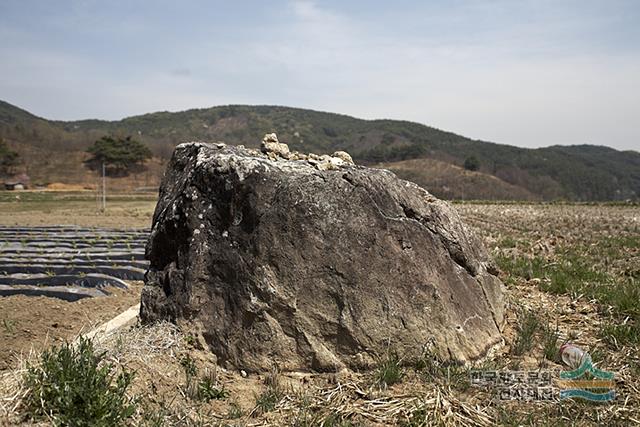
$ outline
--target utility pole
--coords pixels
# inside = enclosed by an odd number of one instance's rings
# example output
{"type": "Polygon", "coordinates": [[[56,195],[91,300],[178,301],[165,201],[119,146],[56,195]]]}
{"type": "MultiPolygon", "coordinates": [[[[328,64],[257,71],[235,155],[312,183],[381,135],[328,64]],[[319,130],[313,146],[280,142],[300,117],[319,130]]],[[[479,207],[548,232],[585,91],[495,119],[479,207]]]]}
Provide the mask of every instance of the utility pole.
{"type": "Polygon", "coordinates": [[[103,162],[102,165],[102,211],[106,213],[106,171],[105,162],[103,162]]]}

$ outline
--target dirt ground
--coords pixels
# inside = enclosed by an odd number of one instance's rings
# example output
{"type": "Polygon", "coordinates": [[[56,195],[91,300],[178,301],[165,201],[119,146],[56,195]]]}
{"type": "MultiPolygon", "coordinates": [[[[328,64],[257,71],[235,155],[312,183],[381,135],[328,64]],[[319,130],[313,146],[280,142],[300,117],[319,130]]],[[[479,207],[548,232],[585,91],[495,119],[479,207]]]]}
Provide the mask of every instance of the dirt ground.
{"type": "Polygon", "coordinates": [[[2,324],[0,328],[0,371],[12,368],[31,351],[38,351],[53,345],[72,340],[80,334],[87,332],[114,317],[139,302],[142,282],[129,282],[130,289],[126,290],[109,288],[110,296],[95,298],[86,298],[71,303],[60,299],[40,296],[36,297],[19,295],[0,297],[0,315],[2,324]]]}

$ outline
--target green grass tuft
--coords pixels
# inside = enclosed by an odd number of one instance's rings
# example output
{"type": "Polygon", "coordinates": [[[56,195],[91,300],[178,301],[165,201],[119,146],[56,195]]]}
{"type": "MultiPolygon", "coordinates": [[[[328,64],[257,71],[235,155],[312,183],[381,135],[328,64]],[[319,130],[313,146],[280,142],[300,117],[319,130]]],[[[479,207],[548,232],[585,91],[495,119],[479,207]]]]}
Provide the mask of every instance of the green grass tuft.
{"type": "Polygon", "coordinates": [[[256,404],[253,412],[264,413],[274,410],[279,401],[281,400],[284,394],[280,381],[280,371],[276,365],[266,377],[265,380],[266,389],[259,395],[255,397],[256,404]]]}
{"type": "Polygon", "coordinates": [[[137,400],[127,397],[126,393],[134,374],[126,370],[116,373],[114,365],[104,362],[105,354],[95,352],[92,340],[81,338],[77,344],[67,344],[44,351],[37,365],[29,365],[23,381],[28,391],[24,403],[27,413],[35,420],[47,418],[55,425],[63,426],[111,426],[120,425],[135,412],[137,400]]]}
{"type": "Polygon", "coordinates": [[[560,360],[560,355],[559,353],[560,349],[559,340],[560,336],[558,326],[553,327],[548,323],[542,327],[543,352],[544,358],[550,361],[558,363],[560,360]]]}
{"type": "Polygon", "coordinates": [[[600,338],[611,348],[618,350],[625,346],[632,345],[636,345],[640,344],[640,327],[635,323],[607,323],[602,326],[599,332],[600,338]]]}
{"type": "Polygon", "coordinates": [[[197,395],[198,399],[207,402],[213,400],[221,400],[225,399],[229,396],[229,392],[222,386],[218,386],[217,381],[212,376],[208,376],[201,379],[198,384],[198,390],[197,395]]]}
{"type": "Polygon", "coordinates": [[[277,391],[272,388],[268,387],[264,392],[259,395],[255,397],[255,406],[259,413],[264,413],[269,412],[275,409],[276,404],[281,400],[281,394],[277,391]]]}
{"type": "Polygon", "coordinates": [[[386,388],[401,381],[404,375],[404,371],[401,365],[401,360],[395,352],[387,352],[384,358],[380,359],[377,367],[375,371],[375,383],[382,388],[386,388]]]}
{"type": "Polygon", "coordinates": [[[518,323],[516,327],[517,331],[517,335],[516,340],[511,350],[514,355],[522,355],[533,348],[535,335],[540,326],[540,322],[536,314],[530,311],[523,311],[518,317],[518,323]]]}

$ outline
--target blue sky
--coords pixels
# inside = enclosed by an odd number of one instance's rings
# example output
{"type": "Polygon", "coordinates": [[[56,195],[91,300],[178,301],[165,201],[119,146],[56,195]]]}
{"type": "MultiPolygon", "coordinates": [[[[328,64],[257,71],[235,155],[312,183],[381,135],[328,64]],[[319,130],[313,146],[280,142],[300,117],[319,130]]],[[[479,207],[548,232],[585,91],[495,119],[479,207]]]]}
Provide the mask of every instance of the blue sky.
{"type": "Polygon", "coordinates": [[[160,110],[174,111],[225,104],[277,104],[343,113],[365,118],[392,118],[416,121],[474,138],[528,147],[588,143],[640,151],[640,1],[496,1],[187,1],[61,1],[1,0],[0,9],[0,98],[47,118],[68,120],[90,118],[114,119],[160,110]]]}

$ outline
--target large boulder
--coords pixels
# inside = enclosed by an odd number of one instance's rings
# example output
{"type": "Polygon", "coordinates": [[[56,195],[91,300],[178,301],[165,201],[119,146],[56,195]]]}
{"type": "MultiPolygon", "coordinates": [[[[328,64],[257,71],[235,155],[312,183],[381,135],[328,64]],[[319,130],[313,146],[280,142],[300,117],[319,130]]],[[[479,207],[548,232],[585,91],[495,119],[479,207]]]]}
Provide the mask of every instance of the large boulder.
{"type": "Polygon", "coordinates": [[[192,329],[225,366],[254,371],[268,370],[274,363],[284,370],[331,370],[367,367],[389,349],[408,359],[420,357],[427,350],[444,359],[464,362],[481,357],[493,346],[501,342],[504,304],[501,284],[479,239],[467,230],[454,209],[411,182],[400,180],[390,171],[360,167],[331,155],[320,162],[315,155],[303,160],[289,160],[248,149],[221,144],[187,143],[177,146],[162,183],[146,253],[150,263],[142,294],[141,317],[145,322],[168,318],[192,329]]]}

